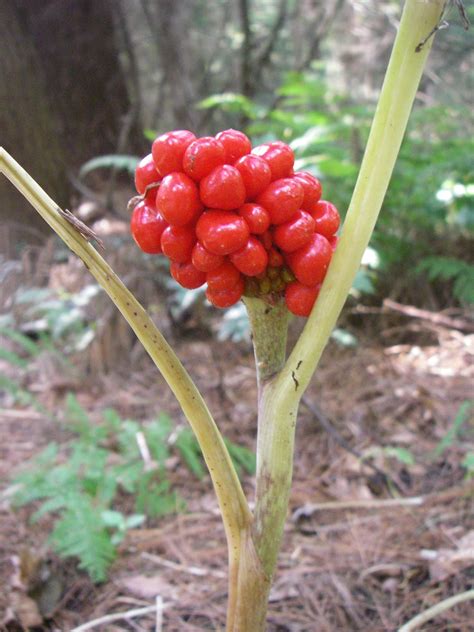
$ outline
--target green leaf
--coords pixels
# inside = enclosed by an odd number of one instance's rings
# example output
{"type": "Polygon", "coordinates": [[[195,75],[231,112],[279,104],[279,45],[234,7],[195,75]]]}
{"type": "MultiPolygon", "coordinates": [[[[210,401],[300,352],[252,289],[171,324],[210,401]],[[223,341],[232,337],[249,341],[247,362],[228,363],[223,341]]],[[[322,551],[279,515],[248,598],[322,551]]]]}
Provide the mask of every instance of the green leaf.
{"type": "Polygon", "coordinates": [[[462,466],[466,468],[468,472],[468,474],[474,474],[474,452],[468,452],[462,462],[462,466]]]}
{"type": "Polygon", "coordinates": [[[224,439],[224,441],[234,464],[238,472],[243,468],[247,473],[253,475],[256,471],[256,456],[254,452],[243,446],[241,446],[233,442],[228,439],[224,439]]]}
{"type": "Polygon", "coordinates": [[[225,93],[212,95],[198,102],[197,107],[199,109],[219,108],[226,112],[241,113],[250,118],[256,118],[258,114],[258,109],[252,101],[242,94],[231,92],[227,92],[225,93]]]}
{"type": "Polygon", "coordinates": [[[464,424],[468,418],[468,414],[473,404],[471,401],[466,400],[461,405],[451,426],[441,441],[439,442],[434,451],[434,456],[437,458],[448,448],[452,446],[457,438],[464,424]]]}
{"type": "Polygon", "coordinates": [[[331,338],[337,342],[340,345],[344,347],[356,347],[358,344],[358,338],[348,331],[344,329],[340,328],[335,328],[331,334],[331,338]]]}
{"type": "Polygon", "coordinates": [[[24,351],[25,351],[32,356],[36,356],[41,350],[38,344],[32,340],[27,336],[19,332],[7,327],[2,327],[0,330],[0,335],[5,336],[22,347],[24,351]]]}
{"type": "Polygon", "coordinates": [[[387,456],[396,458],[400,462],[405,465],[411,466],[415,464],[415,459],[413,455],[410,451],[406,449],[401,447],[391,446],[387,446],[382,448],[387,456]]]}
{"type": "Polygon", "coordinates": [[[96,157],[86,162],[81,168],[78,175],[82,178],[89,173],[97,169],[102,169],[104,168],[109,169],[124,170],[133,175],[140,160],[139,157],[131,155],[123,155],[114,154],[110,155],[105,155],[96,157]]]}
{"type": "Polygon", "coordinates": [[[185,428],[179,432],[175,444],[184,462],[191,472],[200,480],[206,475],[206,468],[204,467],[202,453],[198,443],[192,431],[188,428],[185,428]]]}
{"type": "Polygon", "coordinates": [[[50,541],[57,554],[67,557],[73,556],[79,558],[79,566],[88,572],[94,582],[100,582],[105,581],[107,577],[107,570],[116,557],[116,550],[106,529],[98,518],[97,510],[87,498],[81,496],[73,507],[69,507],[57,523],[50,537],[50,541]]]}

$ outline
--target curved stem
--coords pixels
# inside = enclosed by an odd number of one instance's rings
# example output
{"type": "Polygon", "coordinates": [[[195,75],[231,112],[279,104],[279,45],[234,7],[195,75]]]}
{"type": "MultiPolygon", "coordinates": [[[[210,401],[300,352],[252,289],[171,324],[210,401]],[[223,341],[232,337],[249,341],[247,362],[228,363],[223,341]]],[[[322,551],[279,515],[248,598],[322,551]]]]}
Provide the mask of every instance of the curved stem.
{"type": "Polygon", "coordinates": [[[280,377],[280,386],[290,394],[296,378],[300,387],[300,395],[307,386],[344,304],[371,236],[389,183],[424,67],[433,39],[429,39],[420,51],[416,52],[417,47],[435,27],[439,20],[445,5],[445,0],[407,0],[385,78],[356,185],[342,231],[342,235],[313,311],[280,377]]]}
{"type": "MultiPolygon", "coordinates": [[[[252,521],[251,513],[234,467],[222,437],[200,393],[176,355],[139,302],[120,280],[109,265],[75,228],[61,214],[57,205],[33,179],[4,149],[0,147],[0,169],[66,244],[82,261],[111,299],[130,325],[175,395],[198,440],[211,477],[221,510],[229,548],[230,584],[238,573],[240,551],[243,545],[242,538],[252,521]]],[[[232,593],[228,599],[233,600],[232,593]]]]}

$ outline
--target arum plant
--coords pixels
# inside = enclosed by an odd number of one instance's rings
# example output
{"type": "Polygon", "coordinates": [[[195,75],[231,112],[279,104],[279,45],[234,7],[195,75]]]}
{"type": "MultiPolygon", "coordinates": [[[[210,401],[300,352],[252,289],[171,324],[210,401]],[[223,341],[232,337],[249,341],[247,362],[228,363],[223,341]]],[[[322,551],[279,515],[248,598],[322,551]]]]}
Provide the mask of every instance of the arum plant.
{"type": "Polygon", "coordinates": [[[229,574],[227,632],[258,632],[264,630],[269,592],[276,567],[287,511],[291,483],[294,441],[299,402],[313,375],[325,346],[343,306],[370,238],[388,186],[423,70],[433,39],[426,36],[435,31],[444,10],[445,0],[407,0],[382,89],[360,171],[340,239],[318,297],[301,335],[290,354],[286,358],[286,341],[289,313],[283,300],[266,301],[261,298],[248,296],[244,298],[253,334],[258,386],[258,423],[256,490],[253,513],[250,509],[222,437],[203,398],[174,352],[146,312],[88,240],[91,236],[87,229],[58,206],[15,160],[2,148],[0,156],[1,170],[76,255],[80,258],[126,319],[174,393],[200,444],[219,504],[228,544],[229,574]]]}

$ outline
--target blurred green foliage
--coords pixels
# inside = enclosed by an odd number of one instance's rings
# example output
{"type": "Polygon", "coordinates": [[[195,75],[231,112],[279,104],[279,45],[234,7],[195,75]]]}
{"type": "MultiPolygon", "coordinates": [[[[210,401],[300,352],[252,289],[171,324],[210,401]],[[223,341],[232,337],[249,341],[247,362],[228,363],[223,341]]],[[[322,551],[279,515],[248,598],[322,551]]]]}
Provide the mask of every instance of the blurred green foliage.
{"type": "MultiPolygon", "coordinates": [[[[472,263],[472,245],[474,238],[474,139],[466,130],[472,115],[467,107],[429,107],[418,105],[412,114],[409,126],[371,244],[379,255],[379,265],[374,279],[381,294],[392,284],[396,272],[398,296],[410,301],[416,297],[420,282],[435,284],[434,289],[449,290],[452,301],[463,304],[474,302],[474,267],[472,263]]],[[[334,93],[325,78],[325,67],[321,65],[306,73],[288,73],[270,105],[263,107],[237,94],[214,95],[199,103],[200,108],[222,108],[229,112],[238,111],[248,119],[247,130],[255,144],[278,138],[290,143],[296,154],[296,169],[309,171],[322,179],[324,196],[334,202],[343,216],[348,207],[366,142],[375,106],[352,103],[350,96],[334,93]]]]}
{"type": "MultiPolygon", "coordinates": [[[[12,480],[18,487],[13,501],[17,506],[40,502],[32,517],[33,523],[47,514],[52,515],[54,524],[49,540],[57,553],[65,557],[73,556],[79,559],[80,567],[86,570],[94,581],[105,581],[109,565],[115,560],[117,546],[122,541],[128,529],[138,527],[148,518],[158,517],[184,509],[184,501],[173,491],[166,466],[174,449],[192,473],[202,479],[206,474],[201,451],[193,434],[187,427],[176,430],[170,417],[162,413],[154,420],[144,423],[122,418],[114,409],[104,410],[100,421],[94,421],[72,393],[66,399],[64,427],[75,435],[73,439],[61,447],[56,443],[51,443],[12,480]],[[125,514],[115,508],[128,496],[134,500],[133,513],[125,514]]],[[[227,441],[227,446],[238,472],[255,473],[255,455],[246,448],[227,441]]]]}

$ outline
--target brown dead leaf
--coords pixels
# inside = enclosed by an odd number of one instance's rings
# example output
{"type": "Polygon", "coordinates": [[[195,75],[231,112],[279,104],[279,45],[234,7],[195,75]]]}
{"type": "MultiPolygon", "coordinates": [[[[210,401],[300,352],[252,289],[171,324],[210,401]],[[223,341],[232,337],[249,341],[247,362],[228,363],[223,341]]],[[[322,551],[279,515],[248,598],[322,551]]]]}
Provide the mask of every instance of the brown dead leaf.
{"type": "Polygon", "coordinates": [[[121,579],[116,582],[119,587],[123,590],[138,598],[145,599],[155,599],[158,594],[168,600],[177,600],[178,594],[176,587],[171,584],[159,575],[150,576],[142,575],[133,575],[121,579]]]}
{"type": "Polygon", "coordinates": [[[462,537],[457,544],[457,549],[440,549],[436,551],[426,551],[422,552],[422,557],[430,559],[429,566],[429,570],[432,581],[439,582],[444,580],[451,576],[456,574],[465,569],[474,565],[474,529],[462,537]]]}

